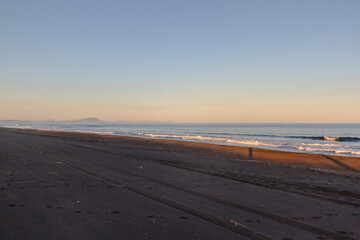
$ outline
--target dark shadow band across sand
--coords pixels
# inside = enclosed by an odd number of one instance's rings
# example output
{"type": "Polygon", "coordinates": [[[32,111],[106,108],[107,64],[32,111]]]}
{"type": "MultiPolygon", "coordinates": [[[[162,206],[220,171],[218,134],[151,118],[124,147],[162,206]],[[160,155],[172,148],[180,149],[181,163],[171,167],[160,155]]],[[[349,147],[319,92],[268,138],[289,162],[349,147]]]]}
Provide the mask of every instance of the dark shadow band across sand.
{"type": "Polygon", "coordinates": [[[360,158],[296,153],[170,140],[148,139],[118,136],[0,128],[0,239],[284,239],[360,239],[360,158]]]}

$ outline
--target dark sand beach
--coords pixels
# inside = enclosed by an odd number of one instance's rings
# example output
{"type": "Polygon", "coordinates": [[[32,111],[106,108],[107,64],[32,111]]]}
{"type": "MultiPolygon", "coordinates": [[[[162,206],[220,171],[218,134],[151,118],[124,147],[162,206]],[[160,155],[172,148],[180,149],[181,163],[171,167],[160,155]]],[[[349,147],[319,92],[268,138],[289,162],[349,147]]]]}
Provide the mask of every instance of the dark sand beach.
{"type": "Polygon", "coordinates": [[[360,158],[295,153],[177,141],[74,133],[0,128],[0,239],[284,239],[360,239],[360,158]]]}

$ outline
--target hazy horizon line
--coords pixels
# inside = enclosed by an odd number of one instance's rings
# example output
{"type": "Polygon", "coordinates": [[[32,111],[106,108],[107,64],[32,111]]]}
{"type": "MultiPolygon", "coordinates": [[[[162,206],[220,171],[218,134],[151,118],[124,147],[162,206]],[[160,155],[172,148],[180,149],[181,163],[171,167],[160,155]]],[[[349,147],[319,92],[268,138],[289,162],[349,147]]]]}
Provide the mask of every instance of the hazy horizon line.
{"type": "Polygon", "coordinates": [[[78,122],[86,120],[94,120],[101,121],[97,124],[102,123],[157,123],[180,124],[360,124],[360,122],[178,122],[170,120],[166,121],[154,120],[141,120],[137,121],[133,120],[115,120],[111,121],[107,120],[103,120],[95,117],[89,117],[85,118],[76,119],[68,120],[56,120],[52,119],[42,120],[32,120],[10,119],[0,119],[0,122],[78,122]]]}

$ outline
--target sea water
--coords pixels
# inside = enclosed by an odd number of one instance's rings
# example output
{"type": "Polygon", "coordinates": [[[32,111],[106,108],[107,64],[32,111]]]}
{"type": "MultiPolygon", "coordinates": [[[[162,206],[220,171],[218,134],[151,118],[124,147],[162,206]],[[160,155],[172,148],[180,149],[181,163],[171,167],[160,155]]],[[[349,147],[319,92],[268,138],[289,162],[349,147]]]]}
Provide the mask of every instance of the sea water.
{"type": "Polygon", "coordinates": [[[209,123],[199,124],[159,123],[111,123],[89,124],[50,122],[0,122],[0,126],[4,127],[36,129],[64,131],[127,136],[132,136],[146,138],[169,139],[227,145],[242,146],[296,152],[301,152],[360,157],[360,124],[207,124],[209,123]]]}

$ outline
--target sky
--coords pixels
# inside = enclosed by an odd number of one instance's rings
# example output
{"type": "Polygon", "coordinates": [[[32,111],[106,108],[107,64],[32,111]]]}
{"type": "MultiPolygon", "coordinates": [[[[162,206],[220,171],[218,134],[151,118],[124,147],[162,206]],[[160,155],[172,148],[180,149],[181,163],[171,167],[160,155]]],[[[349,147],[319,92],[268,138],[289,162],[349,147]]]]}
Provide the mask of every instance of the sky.
{"type": "Polygon", "coordinates": [[[41,120],[66,120],[95,117],[108,121],[162,121],[185,122],[237,123],[360,123],[360,1],[356,0],[270,0],[203,0],[162,0],[97,1],[65,0],[58,1],[0,0],[0,119],[41,120]]]}

